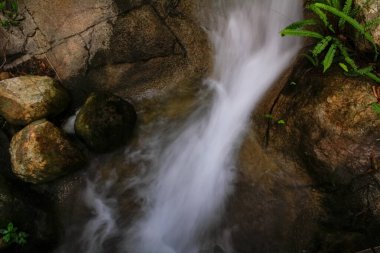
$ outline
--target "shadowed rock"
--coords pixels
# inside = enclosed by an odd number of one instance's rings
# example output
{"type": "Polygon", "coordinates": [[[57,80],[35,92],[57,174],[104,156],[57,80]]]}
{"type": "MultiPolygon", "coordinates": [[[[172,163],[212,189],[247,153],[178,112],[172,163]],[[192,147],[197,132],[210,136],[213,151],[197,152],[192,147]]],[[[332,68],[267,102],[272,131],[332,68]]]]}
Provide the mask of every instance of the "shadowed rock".
{"type": "Polygon", "coordinates": [[[132,105],[118,96],[104,93],[93,93],[88,99],[77,115],[75,123],[75,131],[78,136],[83,139],[89,148],[98,152],[105,152],[110,151],[125,144],[131,136],[137,119],[136,113],[132,105]]]}

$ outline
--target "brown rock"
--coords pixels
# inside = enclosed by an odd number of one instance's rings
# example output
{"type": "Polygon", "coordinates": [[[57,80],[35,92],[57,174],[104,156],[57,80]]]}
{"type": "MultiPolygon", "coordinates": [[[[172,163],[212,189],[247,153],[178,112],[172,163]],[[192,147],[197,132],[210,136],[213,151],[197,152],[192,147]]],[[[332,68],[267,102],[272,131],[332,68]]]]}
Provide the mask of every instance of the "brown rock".
{"type": "Polygon", "coordinates": [[[34,183],[41,183],[53,180],[67,173],[84,165],[84,156],[64,135],[60,130],[51,123],[45,120],[41,120],[32,123],[20,131],[12,138],[10,148],[12,167],[13,173],[18,177],[24,181],[34,183]]]}
{"type": "Polygon", "coordinates": [[[6,79],[10,78],[11,77],[9,73],[7,72],[0,72],[0,81],[6,79]]]}
{"type": "Polygon", "coordinates": [[[22,76],[1,81],[0,82],[0,113],[10,124],[24,125],[36,120],[62,112],[67,106],[69,102],[69,97],[66,91],[51,78],[46,76],[22,76]]]}

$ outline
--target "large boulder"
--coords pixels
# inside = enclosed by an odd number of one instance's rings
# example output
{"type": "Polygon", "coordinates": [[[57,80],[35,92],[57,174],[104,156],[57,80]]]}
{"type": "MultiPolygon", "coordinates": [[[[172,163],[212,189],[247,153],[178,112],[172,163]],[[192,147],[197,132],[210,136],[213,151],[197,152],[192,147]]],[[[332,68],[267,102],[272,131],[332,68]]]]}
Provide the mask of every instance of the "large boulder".
{"type": "Polygon", "coordinates": [[[87,145],[91,149],[98,152],[106,152],[121,146],[126,143],[132,135],[136,122],[137,116],[133,106],[128,102],[117,96],[105,93],[92,93],[77,115],[75,122],[75,132],[87,145]]]}
{"type": "Polygon", "coordinates": [[[52,78],[45,76],[23,76],[15,78],[7,79],[0,81],[0,113],[10,124],[24,125],[36,120],[49,116],[55,115],[63,111],[67,106],[69,102],[69,97],[66,91],[52,78]]]}
{"type": "Polygon", "coordinates": [[[18,177],[24,181],[34,183],[34,184],[48,182],[68,173],[73,170],[82,167],[85,161],[85,158],[81,151],[68,140],[61,130],[48,121],[44,120],[39,120],[29,125],[21,130],[12,138],[10,148],[12,167],[13,173],[18,177]]]}
{"type": "MultiPolygon", "coordinates": [[[[267,122],[260,131],[264,137],[266,149],[277,153],[281,156],[293,161],[311,176],[317,190],[324,192],[322,203],[327,214],[320,219],[326,232],[321,234],[320,252],[355,252],[380,243],[380,208],[378,204],[380,199],[379,174],[378,166],[380,157],[379,138],[380,117],[372,108],[373,103],[378,103],[372,89],[375,84],[371,80],[360,77],[347,77],[338,68],[334,68],[323,75],[319,69],[313,69],[301,64],[288,83],[274,101],[269,112],[274,119],[282,119],[286,124],[278,124],[274,121],[267,122]]],[[[264,120],[263,115],[257,115],[256,120],[264,120]]]]}

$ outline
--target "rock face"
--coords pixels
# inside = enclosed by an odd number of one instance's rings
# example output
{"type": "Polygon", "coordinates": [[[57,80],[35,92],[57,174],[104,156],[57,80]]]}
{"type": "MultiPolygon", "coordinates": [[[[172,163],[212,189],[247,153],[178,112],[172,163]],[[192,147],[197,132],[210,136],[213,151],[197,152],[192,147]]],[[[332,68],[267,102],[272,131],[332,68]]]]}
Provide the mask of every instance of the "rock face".
{"type": "MultiPolygon", "coordinates": [[[[374,0],[366,1],[368,0],[355,0],[356,4],[362,7],[364,18],[366,22],[368,22],[375,19],[379,17],[380,13],[380,5],[378,1],[374,0]]],[[[374,39],[374,41],[379,47],[380,45],[380,24],[375,25],[370,31],[374,39]]]]}
{"type": "Polygon", "coordinates": [[[322,194],[313,187],[313,179],[295,163],[277,154],[266,151],[257,142],[254,132],[250,130],[247,135],[240,151],[238,166],[239,170],[235,186],[235,191],[228,203],[227,215],[225,219],[228,225],[227,230],[230,234],[232,244],[235,251],[241,253],[261,252],[265,253],[278,252],[317,252],[317,242],[321,229],[319,221],[324,214],[322,206],[322,194]]]}
{"type": "Polygon", "coordinates": [[[132,105],[120,97],[105,93],[92,93],[84,105],[80,110],[76,118],[75,125],[75,131],[78,136],[83,139],[89,148],[98,152],[107,152],[123,145],[132,135],[135,125],[137,117],[136,113],[132,105]]]}
{"type": "Polygon", "coordinates": [[[51,123],[45,120],[41,120],[32,123],[19,132],[12,138],[10,148],[12,167],[13,173],[18,177],[24,181],[36,184],[51,181],[67,173],[84,165],[84,156],[63,134],[60,130],[51,123]]]}
{"type": "Polygon", "coordinates": [[[69,102],[69,97],[66,91],[60,86],[50,77],[32,76],[22,76],[17,78],[6,79],[0,82],[0,113],[10,124],[24,125],[36,120],[49,116],[55,115],[63,111],[67,106],[69,102]]]}
{"type": "Polygon", "coordinates": [[[341,70],[336,68],[323,75],[319,70],[310,68],[306,66],[300,66],[290,81],[293,85],[286,85],[269,111],[275,119],[282,119],[287,123],[283,126],[269,121],[264,129],[259,130],[265,137],[263,142],[267,149],[278,154],[277,156],[293,161],[310,176],[317,190],[324,193],[321,203],[326,215],[319,217],[323,229],[320,238],[319,252],[355,252],[367,248],[371,245],[377,245],[380,241],[379,233],[380,229],[380,210],[379,206],[380,194],[378,167],[380,156],[378,141],[379,137],[380,117],[372,110],[371,105],[376,99],[372,92],[372,84],[370,80],[343,76],[341,70]]]}

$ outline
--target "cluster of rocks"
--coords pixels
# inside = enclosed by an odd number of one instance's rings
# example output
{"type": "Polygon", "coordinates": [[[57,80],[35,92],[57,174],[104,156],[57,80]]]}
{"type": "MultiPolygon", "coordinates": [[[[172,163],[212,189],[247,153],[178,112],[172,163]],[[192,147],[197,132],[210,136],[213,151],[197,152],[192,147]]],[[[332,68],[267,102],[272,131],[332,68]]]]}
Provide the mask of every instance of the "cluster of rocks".
{"type": "MultiPolygon", "coordinates": [[[[69,93],[52,78],[45,76],[21,76],[0,81],[0,114],[9,124],[24,127],[12,137],[10,145],[10,154],[13,174],[25,182],[35,183],[44,183],[55,179],[85,165],[86,158],[83,150],[58,127],[47,120],[57,115],[66,109],[70,101],[69,93]]],[[[103,152],[110,151],[126,143],[131,135],[136,121],[136,114],[132,105],[119,97],[109,94],[99,94],[93,93],[80,110],[75,121],[75,132],[92,151],[103,152]]]]}

